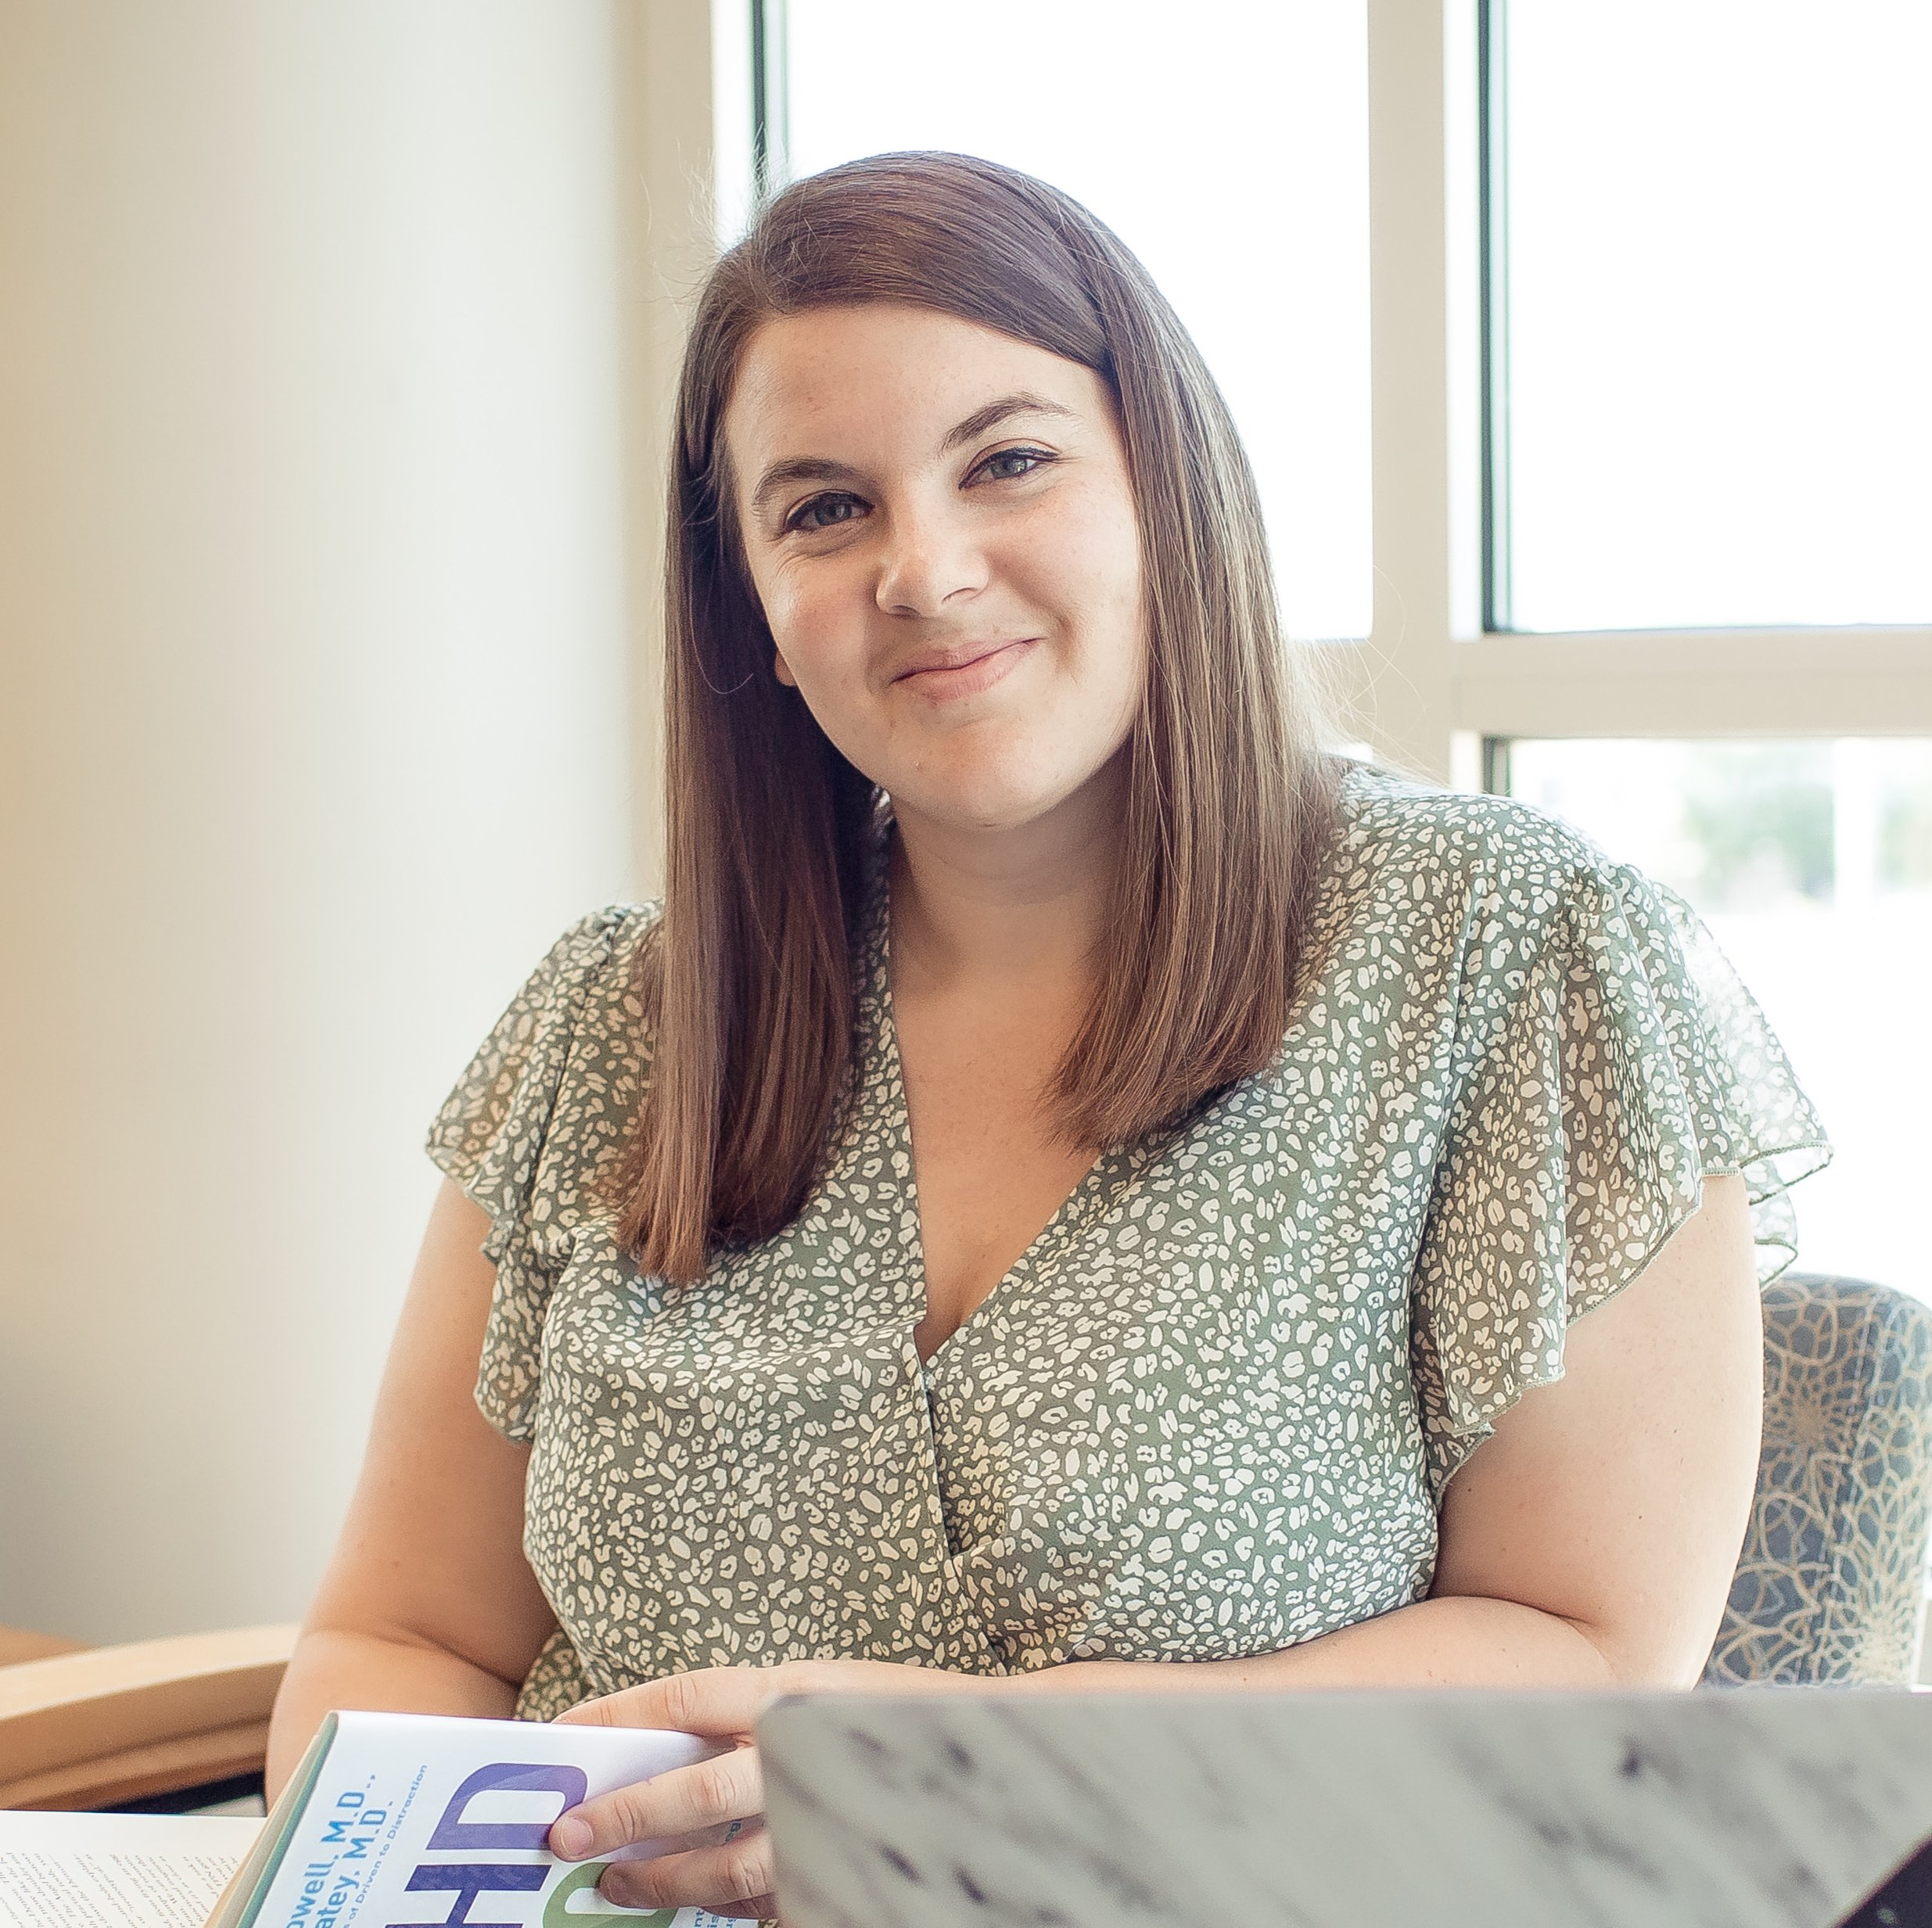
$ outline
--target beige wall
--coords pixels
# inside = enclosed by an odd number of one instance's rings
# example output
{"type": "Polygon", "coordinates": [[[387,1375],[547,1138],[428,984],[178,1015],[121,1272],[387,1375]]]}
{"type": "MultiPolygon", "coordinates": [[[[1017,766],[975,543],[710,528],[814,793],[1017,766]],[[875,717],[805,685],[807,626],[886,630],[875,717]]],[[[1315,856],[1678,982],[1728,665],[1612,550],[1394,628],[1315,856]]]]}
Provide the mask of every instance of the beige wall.
{"type": "Polygon", "coordinates": [[[635,889],[655,870],[645,691],[658,482],[655,436],[709,117],[707,12],[685,0],[0,0],[0,1619],[102,1640],[297,1614],[333,1535],[434,1175],[418,1148],[426,1119],[523,975],[567,920],[635,889]]]}

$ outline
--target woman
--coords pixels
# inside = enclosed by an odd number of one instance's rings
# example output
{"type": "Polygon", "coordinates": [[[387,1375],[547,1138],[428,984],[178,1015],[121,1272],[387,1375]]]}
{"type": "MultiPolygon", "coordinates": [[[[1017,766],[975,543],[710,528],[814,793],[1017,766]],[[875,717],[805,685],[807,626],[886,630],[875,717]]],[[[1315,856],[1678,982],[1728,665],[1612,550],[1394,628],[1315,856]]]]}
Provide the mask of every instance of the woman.
{"type": "Polygon", "coordinates": [[[1170,310],[1111,234],[1054,190],[983,161],[907,155],[853,163],[788,189],[713,275],[691,332],[680,407],[668,602],[669,880],[665,912],[609,910],[566,933],[460,1082],[430,1137],[447,1175],[396,1341],[362,1482],[277,1711],[278,1775],[332,1704],[673,1725],[732,1739],[734,1752],[562,1817],[552,1846],[578,1859],[645,1836],[715,1829],[689,1851],[605,1875],[612,1901],[771,1912],[752,1719],[772,1692],[1692,1682],[1717,1628],[1756,1467],[1761,1359],[1751,1205],[1782,1203],[1773,1158],[1822,1142],[1773,1039],[1686,910],[1544,817],[1498,800],[1443,795],[1323,758],[1304,671],[1280,645],[1253,484],[1222,401],[1170,310]]]}

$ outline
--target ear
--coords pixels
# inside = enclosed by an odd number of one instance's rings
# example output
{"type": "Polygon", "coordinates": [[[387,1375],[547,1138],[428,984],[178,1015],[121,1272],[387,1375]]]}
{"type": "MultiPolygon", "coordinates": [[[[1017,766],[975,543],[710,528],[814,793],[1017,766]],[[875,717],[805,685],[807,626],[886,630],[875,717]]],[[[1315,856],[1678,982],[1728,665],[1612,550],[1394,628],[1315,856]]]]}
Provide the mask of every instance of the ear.
{"type": "Polygon", "coordinates": [[[790,670],[781,652],[774,652],[774,673],[778,681],[785,686],[795,688],[798,688],[795,678],[790,670]]]}

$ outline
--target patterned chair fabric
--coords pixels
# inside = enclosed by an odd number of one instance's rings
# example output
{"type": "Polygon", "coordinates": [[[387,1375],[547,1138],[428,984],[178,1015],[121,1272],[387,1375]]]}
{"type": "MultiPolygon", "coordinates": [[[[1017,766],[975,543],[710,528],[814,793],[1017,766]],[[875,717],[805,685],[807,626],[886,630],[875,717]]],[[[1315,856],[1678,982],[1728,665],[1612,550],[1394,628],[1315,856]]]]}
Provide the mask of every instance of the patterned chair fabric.
{"type": "Polygon", "coordinates": [[[1932,1528],[1932,1309],[1901,1292],[1870,1282],[1787,1273],[1765,1290],[1766,1374],[1763,1445],[1753,1512],[1720,1633],[1704,1675],[1706,1685],[1755,1683],[1905,1686],[1912,1682],[1924,1610],[1928,1533],[1932,1528]]]}

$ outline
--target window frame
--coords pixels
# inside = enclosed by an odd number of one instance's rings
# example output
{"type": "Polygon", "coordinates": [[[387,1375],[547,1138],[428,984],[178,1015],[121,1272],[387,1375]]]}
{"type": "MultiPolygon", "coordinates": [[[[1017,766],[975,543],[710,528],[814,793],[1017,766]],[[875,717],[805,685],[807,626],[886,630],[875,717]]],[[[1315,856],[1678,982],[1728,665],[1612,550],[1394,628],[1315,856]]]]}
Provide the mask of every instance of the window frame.
{"type": "Polygon", "coordinates": [[[1479,0],[1368,0],[1375,619],[1367,643],[1336,659],[1361,734],[1381,753],[1438,781],[1476,789],[1499,759],[1483,745],[1525,738],[1884,737],[1932,734],[1932,625],[1517,633],[1491,626],[1498,600],[1485,551],[1485,443],[1507,397],[1484,393],[1483,274],[1505,271],[1506,260],[1482,261],[1480,224],[1484,114],[1497,110],[1499,78],[1482,59],[1479,0]]]}

